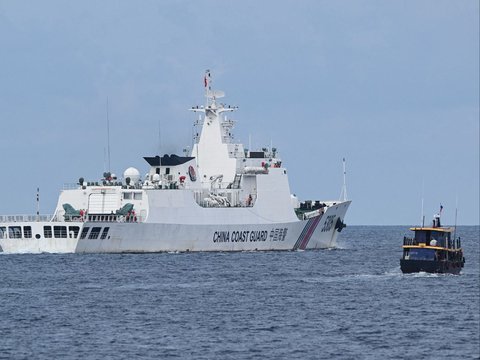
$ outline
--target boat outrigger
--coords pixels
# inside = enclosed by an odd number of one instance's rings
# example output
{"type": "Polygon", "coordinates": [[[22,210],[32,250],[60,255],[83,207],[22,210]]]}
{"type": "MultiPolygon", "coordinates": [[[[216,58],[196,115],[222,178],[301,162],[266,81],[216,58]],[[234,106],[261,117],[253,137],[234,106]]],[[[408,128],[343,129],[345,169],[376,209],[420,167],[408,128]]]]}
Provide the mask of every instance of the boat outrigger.
{"type": "Polygon", "coordinates": [[[418,272],[459,274],[465,263],[460,237],[455,238],[455,227],[442,227],[440,221],[440,215],[436,214],[431,227],[414,227],[409,230],[414,231],[414,238],[404,237],[403,244],[403,255],[400,261],[400,265],[402,273],[414,273],[418,272]]]}
{"type": "Polygon", "coordinates": [[[197,129],[192,150],[180,156],[172,155],[144,157],[150,167],[143,180],[136,168],[127,168],[121,180],[107,171],[100,181],[86,181],[83,177],[74,185],[63,188],[53,216],[0,216],[0,251],[5,253],[134,252],[240,251],[269,250],[301,250],[334,247],[338,235],[345,225],[344,218],[350,203],[346,198],[346,191],[342,200],[309,200],[301,202],[290,190],[287,172],[276,148],[268,147],[253,151],[234,141],[232,131],[235,121],[225,116],[238,108],[218,102],[224,92],[212,90],[212,78],[208,70],[204,78],[206,104],[188,109],[202,116],[195,123],[197,129]]]}

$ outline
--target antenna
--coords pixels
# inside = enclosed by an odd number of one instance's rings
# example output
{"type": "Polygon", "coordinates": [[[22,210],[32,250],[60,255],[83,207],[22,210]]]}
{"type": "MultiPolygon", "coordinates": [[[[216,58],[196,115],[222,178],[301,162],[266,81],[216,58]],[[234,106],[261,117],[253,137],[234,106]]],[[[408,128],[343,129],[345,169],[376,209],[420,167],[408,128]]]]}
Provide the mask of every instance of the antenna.
{"type": "Polygon", "coordinates": [[[340,196],[340,200],[346,201],[347,199],[346,179],[346,161],[344,157],[343,160],[343,184],[340,196]]]}
{"type": "Polygon", "coordinates": [[[110,153],[110,139],[109,120],[109,99],[107,95],[106,113],[107,129],[107,149],[108,167],[108,172],[112,171],[111,170],[110,153]]]}
{"type": "Polygon", "coordinates": [[[39,188],[37,187],[36,201],[37,203],[37,213],[36,211],[37,218],[37,222],[41,221],[40,220],[39,212],[40,206],[39,192],[39,188]]]}
{"type": "Polygon", "coordinates": [[[106,165],[107,157],[106,153],[106,149],[104,146],[104,158],[103,171],[106,172],[107,172],[106,165]]]}
{"type": "Polygon", "coordinates": [[[160,157],[161,155],[161,127],[160,118],[158,121],[158,153],[160,157]]]}
{"type": "Polygon", "coordinates": [[[425,220],[424,209],[424,178],[422,178],[422,191],[421,208],[421,215],[422,227],[424,227],[425,220]]]}
{"type": "Polygon", "coordinates": [[[205,72],[204,79],[204,86],[207,93],[208,93],[209,90],[211,90],[211,83],[212,81],[210,71],[208,68],[205,72]]]}
{"type": "Polygon", "coordinates": [[[454,242],[456,238],[457,222],[458,205],[458,194],[456,197],[455,217],[454,234],[454,242]]]}
{"type": "Polygon", "coordinates": [[[215,101],[215,97],[212,93],[211,88],[212,90],[212,80],[210,70],[207,69],[205,72],[204,79],[205,95],[207,98],[207,105],[210,105],[210,101],[208,100],[213,100],[213,102],[215,101]]]}

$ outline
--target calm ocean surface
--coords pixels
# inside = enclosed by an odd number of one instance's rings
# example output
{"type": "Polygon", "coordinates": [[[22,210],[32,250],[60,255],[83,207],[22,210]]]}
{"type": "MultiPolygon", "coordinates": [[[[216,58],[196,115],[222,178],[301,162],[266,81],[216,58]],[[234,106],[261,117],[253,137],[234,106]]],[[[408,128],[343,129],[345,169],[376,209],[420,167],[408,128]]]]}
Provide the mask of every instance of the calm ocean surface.
{"type": "Polygon", "coordinates": [[[461,275],[402,275],[399,268],[403,235],[408,233],[407,227],[370,227],[350,226],[342,232],[338,249],[300,252],[151,254],[99,255],[0,255],[0,359],[126,359],[135,358],[230,359],[480,359],[480,274],[479,227],[458,227],[467,261],[461,275]]]}

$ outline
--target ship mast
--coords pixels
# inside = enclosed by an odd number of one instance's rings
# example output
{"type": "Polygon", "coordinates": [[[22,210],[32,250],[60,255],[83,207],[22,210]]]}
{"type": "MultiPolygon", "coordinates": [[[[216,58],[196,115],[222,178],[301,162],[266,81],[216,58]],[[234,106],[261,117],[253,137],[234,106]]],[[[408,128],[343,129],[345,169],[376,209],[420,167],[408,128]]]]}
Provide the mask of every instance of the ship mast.
{"type": "Polygon", "coordinates": [[[36,219],[38,223],[40,220],[40,200],[39,195],[40,197],[39,191],[40,193],[39,187],[37,187],[36,202],[37,208],[36,215],[36,219]]]}
{"type": "Polygon", "coordinates": [[[106,115],[107,135],[107,142],[108,168],[108,172],[111,172],[111,166],[110,147],[110,134],[109,115],[109,100],[107,95],[106,111],[106,115]]]}
{"type": "Polygon", "coordinates": [[[227,130],[231,123],[226,120],[222,120],[222,114],[234,111],[239,108],[235,106],[226,106],[221,103],[217,103],[217,99],[223,98],[225,95],[224,91],[214,90],[212,86],[213,80],[210,70],[206,70],[203,79],[203,83],[205,91],[206,102],[205,106],[195,106],[188,110],[198,113],[203,113],[203,121],[201,121],[201,130],[192,149],[192,154],[195,154],[198,172],[201,176],[202,181],[204,180],[210,184],[209,178],[218,175],[222,174],[225,182],[232,182],[234,178],[236,169],[236,159],[230,156],[228,145],[224,140],[225,134],[229,134],[227,130]]]}
{"type": "Polygon", "coordinates": [[[421,213],[422,229],[424,226],[425,221],[424,208],[424,177],[422,180],[422,191],[421,208],[421,213]]]}
{"type": "Polygon", "coordinates": [[[340,200],[346,201],[347,200],[347,196],[346,179],[346,161],[344,157],[343,159],[343,184],[340,196],[340,200]]]}
{"type": "Polygon", "coordinates": [[[457,223],[458,206],[458,195],[456,198],[455,218],[454,233],[454,240],[453,238],[454,242],[456,239],[457,223]]]}
{"type": "Polygon", "coordinates": [[[207,69],[205,73],[204,78],[205,95],[207,99],[207,106],[210,105],[210,104],[208,100],[209,98],[210,100],[211,88],[212,90],[211,85],[213,81],[211,75],[210,70],[207,69]]]}

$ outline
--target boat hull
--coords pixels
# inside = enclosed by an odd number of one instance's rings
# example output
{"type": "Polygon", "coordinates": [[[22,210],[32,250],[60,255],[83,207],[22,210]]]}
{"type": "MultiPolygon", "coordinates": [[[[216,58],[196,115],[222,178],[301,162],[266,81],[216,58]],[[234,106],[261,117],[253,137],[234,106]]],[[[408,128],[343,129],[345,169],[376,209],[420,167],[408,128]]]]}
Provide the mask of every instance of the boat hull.
{"type": "Polygon", "coordinates": [[[443,261],[421,260],[416,260],[408,259],[410,260],[401,259],[400,262],[401,271],[404,273],[416,273],[420,272],[435,273],[440,273],[459,274],[463,266],[463,262],[453,261],[443,261]]]}
{"type": "Polygon", "coordinates": [[[346,201],[331,207],[322,215],[313,217],[307,220],[300,220],[292,222],[283,222],[256,224],[232,224],[228,225],[216,224],[176,224],[154,223],[98,222],[70,223],[15,223],[16,226],[32,226],[34,236],[39,233],[39,238],[33,237],[29,239],[12,239],[8,238],[0,239],[0,245],[4,253],[114,253],[175,252],[206,251],[260,251],[283,250],[305,250],[335,247],[338,234],[341,230],[337,226],[338,220],[343,221],[350,202],[346,201]],[[59,225],[72,226],[81,226],[78,236],[70,238],[44,238],[42,233],[44,226],[59,225]],[[95,227],[97,235],[92,236],[92,232],[95,227]],[[105,230],[105,236],[101,238],[105,230]]]}

